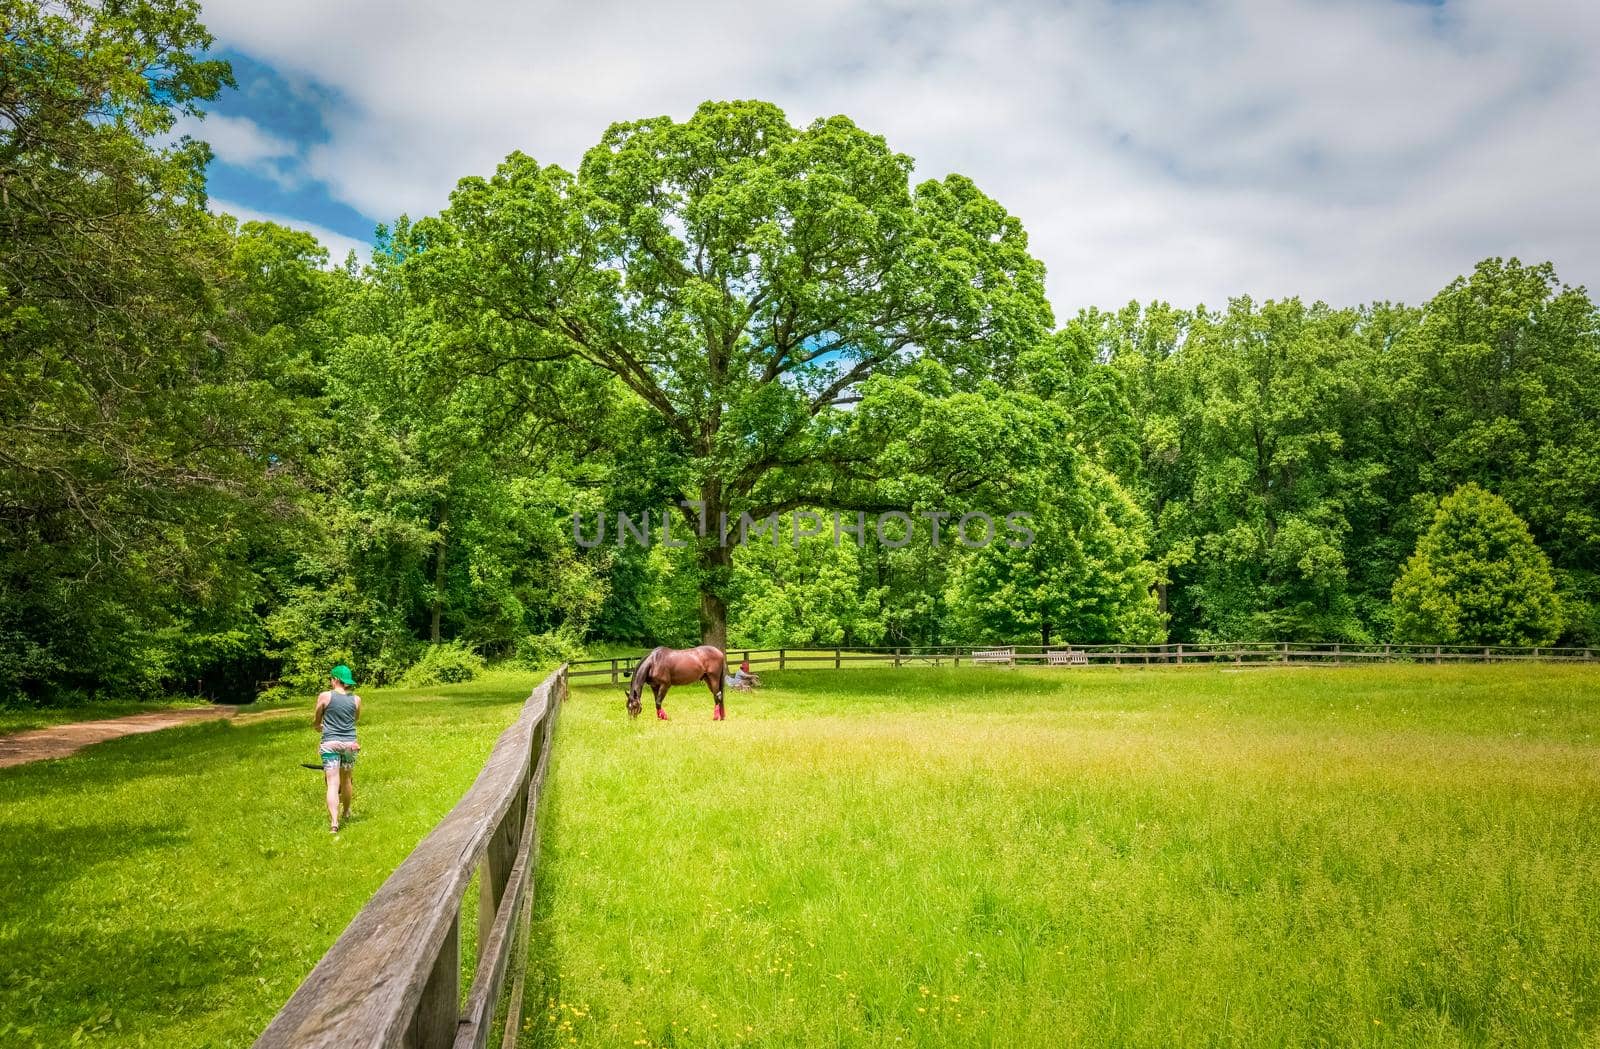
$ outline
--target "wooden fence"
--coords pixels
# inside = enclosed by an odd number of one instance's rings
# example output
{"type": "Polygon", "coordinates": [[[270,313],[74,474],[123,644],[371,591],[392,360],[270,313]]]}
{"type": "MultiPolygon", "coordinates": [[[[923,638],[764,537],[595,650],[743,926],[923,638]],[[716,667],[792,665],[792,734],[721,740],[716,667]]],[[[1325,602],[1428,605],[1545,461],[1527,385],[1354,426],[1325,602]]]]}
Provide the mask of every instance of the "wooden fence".
{"type": "MultiPolygon", "coordinates": [[[[1033,664],[1069,667],[1076,665],[1145,666],[1153,665],[1252,664],[1336,665],[1384,662],[1395,663],[1507,662],[1593,662],[1600,666],[1600,651],[1593,648],[1406,645],[1354,645],[1342,643],[1244,642],[1220,644],[1114,645],[857,647],[789,649],[728,649],[730,665],[746,658],[752,666],[791,669],[861,665],[956,665],[977,663],[1010,665],[1033,664]],[[1082,653],[1083,661],[1075,664],[1051,656],[1066,653],[1082,653]]],[[[608,677],[612,683],[625,683],[644,653],[634,656],[576,661],[570,664],[570,677],[608,677]]]]}
{"type": "MultiPolygon", "coordinates": [[[[526,954],[538,836],[537,808],[548,765],[555,721],[567,692],[567,669],[564,665],[533,690],[516,722],[499,737],[476,781],[451,811],[388,878],[317,965],[255,1043],[258,1049],[311,1049],[315,1047],[435,1049],[482,1049],[486,1044],[515,950],[526,954]],[[461,1001],[459,931],[465,891],[476,868],[479,874],[477,966],[465,1003],[461,1001]]],[[[520,1029],[523,966],[516,969],[507,1005],[502,1049],[514,1049],[520,1029]]]]}

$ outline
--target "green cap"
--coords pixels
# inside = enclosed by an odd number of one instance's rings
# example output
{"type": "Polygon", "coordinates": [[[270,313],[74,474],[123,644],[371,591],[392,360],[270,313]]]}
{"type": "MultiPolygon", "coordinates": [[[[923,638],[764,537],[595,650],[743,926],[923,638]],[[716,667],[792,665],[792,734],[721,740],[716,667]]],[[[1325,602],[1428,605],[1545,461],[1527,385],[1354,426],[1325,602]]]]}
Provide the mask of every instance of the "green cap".
{"type": "Polygon", "coordinates": [[[356,684],[351,669],[346,665],[342,663],[333,667],[329,672],[330,677],[342,683],[348,687],[352,687],[356,684]]]}

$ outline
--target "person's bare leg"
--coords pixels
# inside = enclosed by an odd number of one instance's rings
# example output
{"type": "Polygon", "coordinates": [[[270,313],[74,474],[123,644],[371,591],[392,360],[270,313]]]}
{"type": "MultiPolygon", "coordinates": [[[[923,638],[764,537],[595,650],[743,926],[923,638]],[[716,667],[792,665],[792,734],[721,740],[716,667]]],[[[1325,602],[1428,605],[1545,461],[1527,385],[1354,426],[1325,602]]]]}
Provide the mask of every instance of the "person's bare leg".
{"type": "Polygon", "coordinates": [[[340,773],[340,791],[341,809],[339,818],[342,823],[348,817],[353,804],[354,795],[353,776],[353,767],[341,766],[340,773]]]}
{"type": "Polygon", "coordinates": [[[338,763],[325,765],[324,769],[326,784],[326,801],[330,819],[330,829],[336,832],[339,826],[339,808],[341,789],[341,774],[338,763]]]}

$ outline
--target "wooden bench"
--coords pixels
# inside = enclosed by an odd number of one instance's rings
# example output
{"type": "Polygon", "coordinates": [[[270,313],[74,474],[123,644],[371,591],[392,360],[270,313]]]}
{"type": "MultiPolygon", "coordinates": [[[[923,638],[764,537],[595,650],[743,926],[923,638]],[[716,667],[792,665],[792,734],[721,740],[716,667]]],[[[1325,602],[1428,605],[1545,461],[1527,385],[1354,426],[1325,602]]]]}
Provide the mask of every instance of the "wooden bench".
{"type": "Polygon", "coordinates": [[[1013,665],[1015,661],[1014,648],[975,650],[970,658],[973,663],[992,663],[1008,665],[1013,665]]]}
{"type": "Polygon", "coordinates": [[[1068,650],[1051,650],[1046,653],[1046,664],[1054,666],[1088,666],[1088,661],[1087,653],[1082,651],[1068,650]]]}

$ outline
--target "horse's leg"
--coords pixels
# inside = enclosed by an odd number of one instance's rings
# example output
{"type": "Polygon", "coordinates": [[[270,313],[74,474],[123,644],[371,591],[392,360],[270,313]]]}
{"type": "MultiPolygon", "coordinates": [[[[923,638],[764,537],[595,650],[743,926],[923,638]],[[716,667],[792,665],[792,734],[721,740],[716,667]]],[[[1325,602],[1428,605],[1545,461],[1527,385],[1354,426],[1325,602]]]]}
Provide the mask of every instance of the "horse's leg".
{"type": "Polygon", "coordinates": [[[658,720],[668,720],[668,717],[663,708],[663,704],[665,696],[671,685],[653,683],[652,688],[655,700],[656,713],[658,720]]]}
{"type": "Polygon", "coordinates": [[[706,675],[703,679],[710,690],[714,701],[713,721],[725,720],[724,696],[723,694],[725,678],[725,673],[714,673],[706,675]]]}

